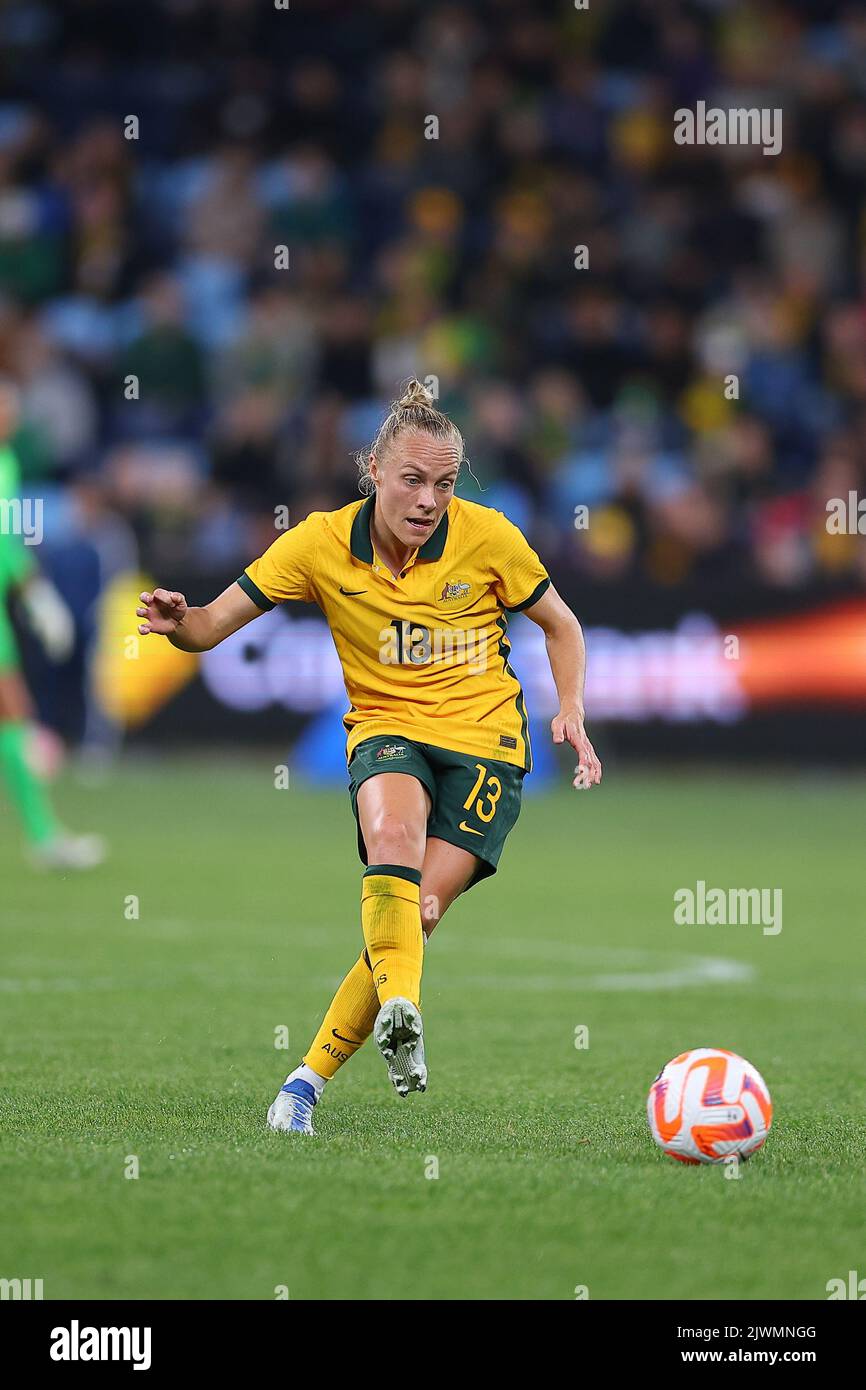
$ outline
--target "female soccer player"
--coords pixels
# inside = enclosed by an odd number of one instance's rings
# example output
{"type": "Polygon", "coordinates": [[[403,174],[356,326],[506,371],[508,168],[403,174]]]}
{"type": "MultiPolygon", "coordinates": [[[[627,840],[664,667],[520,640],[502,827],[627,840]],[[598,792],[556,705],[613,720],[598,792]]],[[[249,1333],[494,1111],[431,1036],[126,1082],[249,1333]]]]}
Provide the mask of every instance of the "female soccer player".
{"type": "Polygon", "coordinates": [[[64,828],[56,816],[46,782],[31,760],[33,708],[21,666],[17,643],[7,609],[7,600],[15,594],[34,633],[51,661],[67,660],[74,646],[74,623],[71,613],[51,582],[39,572],[31,549],[7,521],[7,515],[15,522],[21,484],[18,461],[11,443],[19,418],[19,393],[12,382],[0,378],[0,777],[20,818],[32,864],[38,868],[86,870],[98,866],[105,856],[105,847],[99,836],[74,834],[64,828]]]}
{"type": "Polygon", "coordinates": [[[454,495],[464,451],[461,434],[414,379],[383,422],[370,449],[358,461],[365,500],[311,516],[284,534],[211,604],[190,608],[182,594],[159,589],[141,596],[139,633],[160,633],[185,652],[205,652],[283,600],[313,601],[324,611],[340,658],[351,706],[345,718],[350,787],[363,875],[361,913],[365,949],[343,981],[303,1062],[287,1079],[267,1115],[271,1128],[313,1133],[312,1114],[326,1084],[372,1033],[399,1095],[427,1088],[420,1001],[424,942],[456,897],[496,869],[505,841],[519,814],[523,778],[532,766],[523,691],[510,666],[506,614],[522,611],[542,627],[561,707],[551,726],[555,744],[568,741],[579,756],[575,787],[598,784],[602,770],[584,728],[584,640],[579,622],[554,589],[543,566],[518,529],[499,512],[454,495]]]}

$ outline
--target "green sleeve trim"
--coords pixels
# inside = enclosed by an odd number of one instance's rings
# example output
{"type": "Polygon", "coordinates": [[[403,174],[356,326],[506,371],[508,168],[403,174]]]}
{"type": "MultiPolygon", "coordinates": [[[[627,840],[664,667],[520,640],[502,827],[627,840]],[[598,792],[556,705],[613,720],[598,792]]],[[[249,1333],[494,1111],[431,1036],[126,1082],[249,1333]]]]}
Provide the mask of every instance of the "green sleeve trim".
{"type": "Polygon", "coordinates": [[[271,611],[276,605],[258,587],[247,574],[243,573],[237,580],[239,586],[256,605],[264,611],[271,611]]]}
{"type": "Polygon", "coordinates": [[[370,866],[365,870],[364,878],[375,875],[401,878],[420,887],[422,878],[421,871],[404,866],[386,864],[370,866]]]}
{"type": "Polygon", "coordinates": [[[506,608],[505,611],[509,613],[518,613],[534,605],[544,594],[550,586],[551,582],[550,577],[545,577],[527,599],[515,606],[506,608]]]}

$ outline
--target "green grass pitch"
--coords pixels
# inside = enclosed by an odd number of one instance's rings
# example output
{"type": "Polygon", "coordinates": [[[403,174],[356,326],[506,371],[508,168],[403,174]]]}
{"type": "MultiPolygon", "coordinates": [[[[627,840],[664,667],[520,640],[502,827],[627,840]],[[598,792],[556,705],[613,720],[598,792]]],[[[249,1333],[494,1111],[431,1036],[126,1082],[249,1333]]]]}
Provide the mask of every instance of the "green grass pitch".
{"type": "Polygon", "coordinates": [[[0,802],[0,1006],[2,1013],[1,1277],[43,1278],[45,1298],[270,1299],[284,1286],[292,1299],[567,1299],[584,1285],[592,1299],[825,1299],[827,1280],[866,1270],[863,844],[863,780],[815,775],[609,774],[599,791],[561,791],[528,799],[496,878],[462,898],[435,933],[427,954],[423,997],[431,1078],[427,1095],[400,1101],[370,1043],[335,1079],[316,1113],[318,1139],[270,1134],[264,1122],[269,1101],[308,1043],[333,987],[360,950],[359,873],[348,797],[297,785],[275,791],[271,757],[231,761],[215,753],[210,759],[129,761],[98,791],[66,779],[57,796],[70,824],[109,831],[112,859],[96,874],[58,880],[22,868],[10,814],[0,802]],[[741,1051],[765,1075],[776,1109],[767,1146],[731,1180],[720,1167],[684,1168],[656,1151],[645,1124],[645,1094],[658,1069],[677,1051],[706,1044],[741,1051]],[[673,892],[703,879],[711,885],[783,889],[783,931],[767,937],[758,926],[674,926],[673,892]],[[275,1049],[275,1029],[289,1028],[290,1051],[275,1049]],[[589,1048],[575,1048],[578,1026],[589,1029],[589,1048]],[[139,918],[126,915],[131,894],[139,897],[139,918]],[[124,1176],[136,1156],[139,1178],[124,1176]]]}

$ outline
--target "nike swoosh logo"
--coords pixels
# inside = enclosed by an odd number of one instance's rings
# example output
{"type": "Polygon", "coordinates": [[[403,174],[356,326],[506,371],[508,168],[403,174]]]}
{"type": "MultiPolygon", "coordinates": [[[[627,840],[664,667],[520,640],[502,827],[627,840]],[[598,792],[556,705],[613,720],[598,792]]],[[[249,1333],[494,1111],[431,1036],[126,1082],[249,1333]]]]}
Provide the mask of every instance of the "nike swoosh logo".
{"type": "Polygon", "coordinates": [[[467,825],[468,824],[464,821],[460,823],[459,829],[475,835],[483,836],[484,832],[479,831],[467,825]]]}
{"type": "Polygon", "coordinates": [[[358,1041],[349,1039],[338,1033],[336,1029],[332,1028],[332,1035],[343,1042],[353,1046],[358,1046],[360,1045],[358,1041]]]}
{"type": "Polygon", "coordinates": [[[340,589],[340,593],[345,596],[358,596],[367,592],[366,590],[356,591],[347,591],[341,584],[340,589]]]}

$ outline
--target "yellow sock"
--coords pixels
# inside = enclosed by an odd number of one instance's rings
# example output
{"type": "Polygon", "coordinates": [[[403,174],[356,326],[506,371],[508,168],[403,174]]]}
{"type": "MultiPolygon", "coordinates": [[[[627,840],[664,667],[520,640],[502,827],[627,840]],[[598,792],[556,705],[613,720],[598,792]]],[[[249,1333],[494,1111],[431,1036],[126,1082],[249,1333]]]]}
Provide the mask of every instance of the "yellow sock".
{"type": "Polygon", "coordinates": [[[340,985],[303,1062],[320,1076],[330,1080],[337,1071],[360,1047],[372,1031],[374,1021],[380,1005],[372,980],[370,965],[364,951],[340,985]]]}
{"type": "Polygon", "coordinates": [[[395,996],[405,997],[416,1005],[420,1004],[420,985],[423,962],[423,938],[420,907],[421,871],[395,865],[377,865],[367,868],[363,879],[362,900],[362,926],[372,973],[372,980],[380,1005],[395,996]]]}

